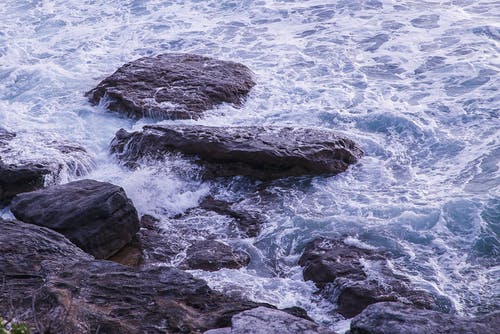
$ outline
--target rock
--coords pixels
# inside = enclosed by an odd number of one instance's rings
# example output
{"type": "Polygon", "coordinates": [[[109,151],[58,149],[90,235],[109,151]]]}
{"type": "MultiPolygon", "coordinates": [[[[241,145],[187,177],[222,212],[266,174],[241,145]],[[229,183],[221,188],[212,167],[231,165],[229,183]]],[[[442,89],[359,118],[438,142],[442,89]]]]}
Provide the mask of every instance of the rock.
{"type": "Polygon", "coordinates": [[[142,216],[141,215],[140,223],[140,227],[149,230],[153,231],[158,232],[160,231],[159,224],[160,220],[153,216],[146,214],[142,216]]]}
{"type": "Polygon", "coordinates": [[[488,315],[469,319],[429,310],[424,310],[400,303],[390,302],[381,302],[369,306],[360,314],[352,320],[351,325],[350,334],[397,334],[401,333],[410,334],[432,333],[441,334],[473,334],[494,333],[496,328],[500,328],[500,312],[493,313],[488,315]]]}
{"type": "Polygon", "coordinates": [[[234,62],[217,60],[210,58],[196,55],[171,53],[150,57],[144,57],[124,65],[86,94],[92,104],[96,104],[105,98],[109,99],[108,108],[135,118],[148,117],[159,119],[184,119],[199,118],[201,113],[224,102],[230,103],[239,106],[244,98],[255,84],[251,72],[246,66],[234,62]]]}
{"type": "Polygon", "coordinates": [[[108,258],[108,260],[124,265],[131,267],[136,268],[140,266],[144,263],[143,250],[142,241],[141,243],[140,234],[140,230],[132,239],[132,240],[116,253],[112,256],[108,258]]]}
{"type": "Polygon", "coordinates": [[[59,185],[28,193],[19,194],[12,200],[11,210],[15,217],[24,222],[46,227],[61,233],[83,250],[99,259],[106,259],[113,255],[131,241],[139,229],[139,221],[136,210],[122,188],[109,183],[90,180],[81,180],[62,185],[59,185]]]}
{"type": "Polygon", "coordinates": [[[70,176],[81,177],[90,171],[94,165],[93,159],[83,147],[66,142],[36,137],[32,134],[23,134],[19,136],[0,127],[0,203],[7,203],[14,196],[19,193],[37,190],[47,185],[60,183],[70,176]],[[37,143],[36,147],[32,146],[33,141],[37,143]]]}
{"type": "Polygon", "coordinates": [[[338,304],[337,312],[347,318],[357,315],[367,306],[374,303],[384,301],[398,301],[410,304],[420,308],[432,308],[436,306],[436,301],[434,296],[427,292],[414,289],[407,278],[394,272],[387,264],[389,254],[375,250],[364,249],[349,245],[337,240],[318,238],[309,243],[306,247],[298,264],[304,267],[303,271],[304,279],[313,281],[320,288],[322,295],[338,304]],[[378,270],[377,275],[368,275],[363,262],[369,262],[372,270],[378,270]]]}
{"type": "Polygon", "coordinates": [[[227,216],[234,219],[237,225],[239,230],[243,233],[244,236],[251,237],[256,237],[260,233],[261,225],[263,224],[263,220],[256,215],[245,211],[237,210],[233,209],[231,203],[224,201],[215,199],[211,196],[206,196],[202,201],[199,206],[201,208],[208,211],[212,211],[218,214],[227,216]]]}
{"type": "Polygon", "coordinates": [[[325,328],[321,327],[313,322],[300,318],[294,316],[282,311],[263,307],[260,307],[242,312],[234,316],[231,320],[231,327],[205,332],[205,334],[245,334],[247,333],[260,334],[334,334],[334,332],[325,328]]]}
{"type": "Polygon", "coordinates": [[[313,321],[314,320],[310,318],[306,310],[300,307],[295,306],[291,307],[285,308],[280,310],[293,316],[304,319],[309,321],[313,321]]]}
{"type": "Polygon", "coordinates": [[[50,170],[43,166],[34,164],[22,166],[7,165],[0,161],[0,203],[7,203],[16,195],[25,192],[36,190],[42,188],[44,185],[46,175],[50,173],[50,170]]]}
{"type": "MultiPolygon", "coordinates": [[[[182,269],[198,269],[210,271],[215,271],[224,268],[238,269],[248,264],[250,260],[249,255],[243,251],[235,250],[230,246],[218,241],[212,240],[198,240],[189,238],[193,235],[184,235],[183,231],[178,231],[178,234],[173,236],[163,232],[159,227],[159,222],[156,218],[149,215],[145,215],[141,217],[141,228],[132,241],[128,244],[116,254],[108,259],[115,262],[133,267],[146,266],[171,263],[182,269]],[[182,260],[182,254],[186,255],[182,260]]],[[[197,233],[192,230],[192,234],[197,233]]]]}
{"type": "Polygon", "coordinates": [[[15,316],[17,321],[27,322],[34,332],[45,333],[152,333],[196,333],[215,328],[228,327],[234,314],[263,305],[233,297],[227,297],[210,289],[205,282],[177,269],[159,266],[142,270],[135,270],[109,261],[94,260],[61,235],[46,228],[20,222],[0,221],[0,280],[2,284],[0,291],[0,314],[11,319],[15,316]]]}
{"type": "MultiPolygon", "coordinates": [[[[2,284],[0,290],[0,313],[4,318],[11,319],[15,317],[24,316],[32,323],[33,319],[33,299],[40,295],[40,291],[48,275],[76,262],[92,260],[91,256],[85,253],[60,234],[49,229],[16,221],[5,221],[0,218],[0,280],[2,284]]],[[[53,298],[47,298],[47,303],[53,302],[53,298]]]]}
{"type": "Polygon", "coordinates": [[[209,271],[216,271],[223,268],[238,269],[246,265],[250,262],[250,258],[248,254],[242,251],[236,251],[230,246],[215,240],[202,240],[194,243],[187,249],[185,262],[179,266],[183,269],[199,269],[209,271]]]}
{"type": "Polygon", "coordinates": [[[197,156],[197,162],[205,166],[205,178],[242,175],[257,179],[266,180],[290,176],[313,175],[332,175],[345,171],[349,165],[356,163],[364,152],[352,141],[327,130],[284,127],[214,127],[195,125],[178,126],[174,125],[144,126],[142,132],[129,133],[122,129],[117,132],[111,144],[111,152],[127,164],[133,167],[141,158],[160,158],[168,152],[180,152],[188,156],[197,156]]]}

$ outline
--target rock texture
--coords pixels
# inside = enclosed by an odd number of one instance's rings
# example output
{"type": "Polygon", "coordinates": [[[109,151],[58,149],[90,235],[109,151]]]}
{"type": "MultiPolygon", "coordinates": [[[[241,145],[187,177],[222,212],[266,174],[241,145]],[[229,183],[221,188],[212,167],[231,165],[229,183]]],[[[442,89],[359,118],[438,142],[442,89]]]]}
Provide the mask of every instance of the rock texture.
{"type": "Polygon", "coordinates": [[[355,316],[370,304],[383,301],[399,301],[411,304],[420,308],[434,308],[435,300],[431,294],[412,288],[409,280],[405,277],[396,273],[387,266],[389,255],[379,251],[364,249],[349,245],[337,240],[318,238],[307,245],[298,263],[304,267],[303,271],[304,279],[313,281],[321,290],[323,295],[327,298],[338,304],[338,312],[348,318],[355,316]],[[370,275],[366,272],[364,262],[369,262],[373,270],[378,270],[377,275],[370,275]]]}
{"type": "Polygon", "coordinates": [[[185,261],[181,264],[181,268],[188,269],[199,269],[209,271],[216,271],[223,268],[238,269],[246,265],[250,262],[250,258],[248,254],[242,251],[235,250],[230,246],[215,240],[202,240],[194,243],[187,249],[185,261]]]}
{"type": "Polygon", "coordinates": [[[16,218],[24,222],[46,227],[65,235],[69,240],[88,253],[100,259],[106,259],[114,254],[131,241],[139,229],[139,221],[136,210],[122,188],[108,183],[91,180],[81,180],[62,185],[53,186],[48,188],[18,195],[12,200],[11,210],[16,218]]]}
{"type": "Polygon", "coordinates": [[[111,152],[131,166],[142,158],[161,158],[166,152],[180,152],[188,156],[196,156],[198,160],[205,168],[205,178],[242,175],[257,179],[272,179],[291,176],[328,174],[332,175],[345,171],[349,165],[356,163],[364,152],[352,141],[327,130],[281,127],[212,127],[195,125],[177,126],[145,126],[142,132],[129,133],[122,129],[118,131],[111,144],[111,152]]]}
{"type": "Polygon", "coordinates": [[[43,227],[12,221],[0,221],[0,280],[2,284],[0,291],[0,314],[10,319],[15,316],[18,321],[26,321],[32,328],[33,332],[70,334],[77,333],[196,333],[216,328],[229,326],[233,315],[262,305],[234,297],[227,297],[210,289],[205,282],[177,269],[166,267],[158,267],[136,270],[108,261],[94,260],[58,233],[43,227]]]}
{"type": "Polygon", "coordinates": [[[109,99],[108,108],[135,118],[148,117],[159,119],[187,119],[200,117],[202,112],[224,102],[240,105],[243,99],[255,84],[250,70],[244,65],[228,61],[223,61],[197,55],[172,53],[149,57],[144,57],[124,65],[86,94],[92,104],[96,104],[105,98],[109,99]]]}
{"type": "Polygon", "coordinates": [[[351,325],[350,334],[401,334],[399,333],[412,334],[430,333],[439,334],[474,334],[497,333],[500,326],[500,312],[493,313],[485,316],[469,319],[434,311],[417,309],[411,306],[399,303],[389,302],[383,302],[368,306],[364,311],[352,320],[351,325]]]}
{"type": "Polygon", "coordinates": [[[15,195],[25,192],[33,191],[42,188],[44,185],[46,175],[50,173],[50,170],[46,167],[42,165],[33,164],[21,166],[7,165],[0,161],[0,204],[9,202],[15,195]]]}
{"type": "Polygon", "coordinates": [[[205,332],[205,334],[245,334],[249,333],[256,334],[335,334],[334,332],[319,326],[313,322],[300,318],[294,316],[279,310],[276,310],[263,307],[260,307],[242,312],[234,316],[231,320],[231,328],[218,329],[205,332]]]}

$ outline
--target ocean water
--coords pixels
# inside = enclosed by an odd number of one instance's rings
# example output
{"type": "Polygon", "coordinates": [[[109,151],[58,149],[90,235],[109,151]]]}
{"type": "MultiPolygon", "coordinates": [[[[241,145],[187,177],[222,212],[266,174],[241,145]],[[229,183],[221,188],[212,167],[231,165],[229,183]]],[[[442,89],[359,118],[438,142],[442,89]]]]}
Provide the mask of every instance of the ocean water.
{"type": "Polygon", "coordinates": [[[317,295],[313,283],[304,281],[297,261],[306,242],[317,236],[336,237],[366,247],[385,248],[394,254],[391,264],[418,286],[448,299],[448,310],[468,317],[500,308],[500,94],[499,90],[500,4],[493,0],[419,1],[337,0],[264,0],[260,1],[190,0],[183,1],[21,0],[0,0],[0,126],[17,133],[10,154],[1,157],[9,162],[39,158],[51,159],[65,166],[56,182],[66,182],[84,177],[112,182],[123,186],[141,214],[147,213],[161,218],[163,229],[171,231],[194,229],[199,237],[212,234],[248,251],[253,260],[247,269],[192,273],[207,280],[211,287],[282,307],[303,306],[316,321],[340,330],[347,324],[335,311],[335,305],[317,295]],[[367,155],[345,173],[335,176],[277,180],[266,187],[238,177],[222,182],[201,181],[198,169],[182,157],[172,156],[130,172],[107,154],[109,143],[118,129],[136,130],[151,123],[195,123],[220,126],[273,124],[333,129],[359,142],[367,155]],[[196,121],[131,120],[89,104],[83,94],[123,64],[137,58],[166,52],[188,52],[244,63],[254,71],[257,84],[241,108],[223,105],[196,121]],[[237,206],[264,216],[263,232],[257,238],[241,239],[226,231],[227,218],[213,214],[176,221],[173,217],[193,207],[209,192],[218,198],[239,202],[237,206]],[[65,157],[52,147],[54,142],[67,142],[85,147],[90,155],[65,157]]]}

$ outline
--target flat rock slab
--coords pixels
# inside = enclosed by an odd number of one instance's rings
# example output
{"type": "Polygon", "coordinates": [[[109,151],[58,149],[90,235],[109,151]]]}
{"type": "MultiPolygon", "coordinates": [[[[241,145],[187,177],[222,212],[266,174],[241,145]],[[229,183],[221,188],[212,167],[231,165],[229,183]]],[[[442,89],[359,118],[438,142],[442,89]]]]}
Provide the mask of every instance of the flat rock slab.
{"type": "Polygon", "coordinates": [[[144,57],[124,65],[86,94],[92,104],[97,104],[104,98],[108,99],[108,108],[135,118],[148,117],[159,119],[195,119],[200,117],[202,112],[222,103],[226,102],[239,106],[254,84],[253,76],[250,70],[244,65],[229,61],[223,61],[197,55],[172,53],[159,55],[152,57],[144,57]]]}
{"type": "Polygon", "coordinates": [[[55,186],[32,192],[17,195],[12,201],[11,210],[15,217],[24,222],[49,228],[62,234],[83,250],[99,259],[106,259],[114,254],[131,241],[133,236],[139,231],[139,221],[136,209],[121,187],[109,183],[90,180],[82,180],[55,186]]]}
{"type": "Polygon", "coordinates": [[[500,326],[500,312],[496,312],[488,315],[469,319],[429,310],[424,310],[400,303],[388,302],[383,302],[370,305],[360,314],[352,320],[349,334],[398,334],[402,333],[409,334],[434,333],[439,334],[474,334],[497,333],[500,326]]]}
{"type": "Polygon", "coordinates": [[[346,244],[340,240],[317,238],[307,245],[302,256],[299,260],[299,265],[304,267],[303,271],[304,279],[313,281],[321,290],[323,296],[338,304],[337,312],[347,318],[355,316],[370,304],[385,301],[401,301],[420,308],[431,308],[436,307],[436,299],[432,294],[413,288],[408,278],[395,272],[388,266],[387,261],[391,255],[378,250],[365,249],[346,244]],[[370,267],[377,271],[376,275],[371,275],[366,270],[366,263],[370,263],[370,267]]]}
{"type": "Polygon", "coordinates": [[[234,316],[231,320],[231,327],[207,331],[205,334],[245,334],[249,333],[258,334],[335,334],[334,332],[325,328],[321,327],[313,322],[300,318],[294,316],[282,311],[263,307],[260,307],[242,312],[234,316]]]}
{"type": "Polygon", "coordinates": [[[205,168],[205,178],[241,175],[266,180],[290,176],[313,175],[332,175],[345,171],[349,165],[356,163],[364,152],[351,140],[328,130],[270,126],[222,127],[213,127],[196,125],[176,126],[145,126],[142,132],[129,133],[122,129],[118,131],[111,144],[111,152],[131,166],[135,164],[142,158],[161,158],[168,152],[180,152],[188,156],[196,156],[205,168]]]}
{"type": "Polygon", "coordinates": [[[210,289],[204,281],[178,269],[166,267],[157,267],[140,270],[135,270],[110,261],[94,260],[60,234],[47,228],[15,221],[0,221],[0,301],[0,314],[10,320],[15,317],[17,321],[27,322],[34,333],[104,333],[108,334],[143,333],[200,333],[210,329],[229,326],[233,315],[263,305],[234,297],[228,297],[210,289]]]}

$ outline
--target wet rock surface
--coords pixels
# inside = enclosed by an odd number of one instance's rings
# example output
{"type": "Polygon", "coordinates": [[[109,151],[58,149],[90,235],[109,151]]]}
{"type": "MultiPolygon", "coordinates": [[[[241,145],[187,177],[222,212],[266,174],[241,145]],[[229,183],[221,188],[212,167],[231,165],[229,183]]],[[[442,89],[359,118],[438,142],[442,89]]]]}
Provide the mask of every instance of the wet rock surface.
{"type": "Polygon", "coordinates": [[[358,314],[369,305],[377,302],[388,301],[399,301],[413,305],[419,308],[435,308],[435,298],[427,292],[414,289],[407,277],[396,273],[387,265],[387,261],[390,257],[389,254],[376,250],[365,249],[346,244],[339,240],[319,238],[309,243],[306,247],[299,263],[303,268],[304,280],[312,280],[321,289],[321,293],[328,299],[338,304],[338,312],[348,319],[358,314]],[[367,261],[373,269],[377,268],[379,275],[370,277],[365,269],[367,261]]]}
{"type": "Polygon", "coordinates": [[[124,65],[86,94],[91,103],[97,104],[104,98],[108,99],[108,108],[135,118],[148,117],[159,119],[182,119],[199,118],[203,112],[225,102],[240,105],[244,98],[255,84],[250,70],[244,65],[229,61],[223,61],[197,55],[172,53],[159,55],[152,57],[144,57],[124,65]]]}
{"type": "Polygon", "coordinates": [[[40,147],[47,151],[47,155],[34,158],[29,157],[25,157],[23,145],[19,143],[13,145],[12,141],[18,137],[16,133],[12,132],[0,127],[0,204],[7,204],[16,194],[32,191],[43,188],[46,184],[55,184],[59,182],[62,175],[66,173],[72,174],[75,176],[83,176],[93,167],[93,160],[88,153],[83,147],[70,143],[53,140],[49,140],[40,143],[40,147]]]}
{"type": "Polygon", "coordinates": [[[46,227],[65,235],[69,240],[88,253],[98,258],[104,259],[113,255],[130,242],[139,229],[139,221],[136,210],[122,188],[109,183],[90,180],[82,180],[55,186],[44,189],[18,195],[12,201],[11,210],[15,217],[24,222],[46,227]]]}
{"type": "Polygon", "coordinates": [[[15,221],[0,221],[0,277],[2,281],[0,313],[8,317],[16,316],[19,321],[26,321],[35,332],[52,333],[175,333],[202,332],[212,328],[227,327],[233,315],[262,305],[234,297],[227,297],[210,289],[205,282],[177,269],[166,267],[159,267],[136,270],[108,261],[93,259],[57,232],[38,226],[15,221]]]}
{"type": "Polygon", "coordinates": [[[247,333],[262,334],[336,334],[332,331],[321,327],[313,322],[300,318],[294,316],[282,311],[263,307],[259,307],[246,311],[242,312],[234,316],[231,320],[231,328],[218,329],[205,332],[205,334],[243,334],[247,333]]]}
{"type": "Polygon", "coordinates": [[[160,221],[154,217],[149,215],[145,215],[141,217],[141,229],[134,237],[131,242],[124,246],[119,252],[112,256],[109,260],[132,267],[146,267],[169,264],[175,264],[178,268],[186,270],[191,269],[196,269],[210,271],[216,271],[224,268],[237,269],[247,265],[250,260],[249,255],[243,251],[234,249],[229,245],[213,239],[201,240],[196,239],[196,232],[194,229],[185,231],[178,230],[176,235],[171,235],[160,228],[160,221]]]}
{"type": "Polygon", "coordinates": [[[122,129],[117,132],[111,144],[111,152],[127,164],[134,167],[141,158],[160,158],[169,152],[180,152],[188,156],[195,156],[198,162],[205,167],[204,177],[209,178],[241,175],[266,180],[290,176],[313,175],[332,175],[345,171],[349,165],[356,163],[364,152],[352,141],[328,130],[281,127],[228,127],[224,128],[194,125],[176,126],[145,126],[142,132],[129,133],[122,129]]]}
{"type": "Polygon", "coordinates": [[[250,261],[249,255],[243,251],[235,250],[230,246],[218,241],[212,240],[202,240],[193,243],[186,251],[186,258],[180,266],[183,269],[199,269],[209,271],[216,271],[223,268],[238,269],[247,265],[250,261]]]}
{"type": "Polygon", "coordinates": [[[50,173],[50,170],[46,167],[42,165],[31,164],[31,165],[18,166],[10,164],[4,164],[0,159],[0,204],[9,202],[15,195],[25,192],[33,191],[42,188],[44,185],[46,175],[50,173]]]}
{"type": "Polygon", "coordinates": [[[488,315],[474,318],[463,318],[455,315],[447,314],[429,310],[424,310],[400,303],[388,302],[383,302],[368,306],[364,311],[352,320],[349,334],[398,334],[402,333],[409,334],[434,333],[439,334],[473,334],[494,333],[500,326],[500,312],[493,313],[488,315]]]}

